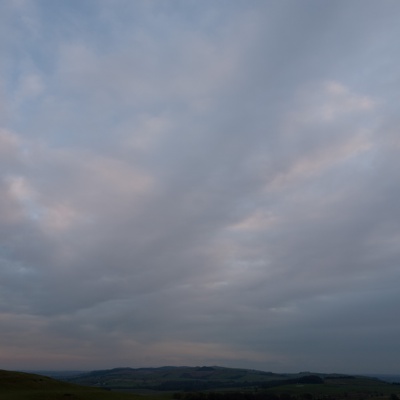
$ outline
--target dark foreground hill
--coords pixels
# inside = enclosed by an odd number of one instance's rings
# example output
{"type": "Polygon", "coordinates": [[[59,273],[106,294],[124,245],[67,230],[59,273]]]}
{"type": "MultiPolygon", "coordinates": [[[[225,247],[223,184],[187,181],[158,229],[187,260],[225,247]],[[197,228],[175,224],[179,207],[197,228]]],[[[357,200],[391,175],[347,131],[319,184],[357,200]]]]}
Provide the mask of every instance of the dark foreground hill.
{"type": "Polygon", "coordinates": [[[0,399],[3,400],[137,400],[141,398],[136,395],[123,393],[116,393],[97,388],[89,387],[84,387],[69,383],[58,381],[49,377],[35,374],[31,374],[19,372],[0,370],[0,399]]]}

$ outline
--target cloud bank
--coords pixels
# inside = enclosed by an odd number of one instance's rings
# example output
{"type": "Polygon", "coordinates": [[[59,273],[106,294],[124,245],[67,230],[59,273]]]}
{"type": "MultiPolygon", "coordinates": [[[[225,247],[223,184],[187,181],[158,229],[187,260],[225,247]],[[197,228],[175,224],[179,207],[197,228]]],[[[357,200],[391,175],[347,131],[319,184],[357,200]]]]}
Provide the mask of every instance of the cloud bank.
{"type": "Polygon", "coordinates": [[[0,125],[0,364],[5,369],[95,369],[125,366],[196,365],[216,364],[279,371],[319,370],[329,372],[396,372],[400,324],[395,314],[400,300],[400,237],[399,124],[398,19],[400,5],[392,1],[248,1],[157,2],[103,1],[59,2],[19,0],[1,3],[0,125]]]}

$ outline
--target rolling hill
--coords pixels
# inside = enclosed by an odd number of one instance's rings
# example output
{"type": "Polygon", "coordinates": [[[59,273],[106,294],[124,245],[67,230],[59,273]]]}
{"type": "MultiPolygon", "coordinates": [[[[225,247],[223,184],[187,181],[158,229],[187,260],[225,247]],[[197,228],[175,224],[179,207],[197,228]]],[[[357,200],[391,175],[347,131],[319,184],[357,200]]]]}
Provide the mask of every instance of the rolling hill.
{"type": "Polygon", "coordinates": [[[400,386],[371,377],[303,372],[296,374],[279,374],[254,370],[218,367],[172,367],[150,368],[122,368],[94,371],[66,378],[62,381],[46,376],[35,374],[0,370],[0,400],[160,400],[164,399],[197,400],[367,400],[400,400],[400,386]]]}
{"type": "Polygon", "coordinates": [[[3,400],[136,400],[140,399],[137,395],[107,391],[103,389],[79,386],[75,384],[59,381],[52,378],[40,375],[21,372],[8,371],[4,370],[0,370],[0,399],[3,400]]]}
{"type": "Polygon", "coordinates": [[[298,390],[302,387],[309,389],[313,386],[313,390],[326,390],[341,393],[348,389],[365,392],[370,394],[399,392],[400,388],[372,377],[303,372],[296,374],[280,374],[255,370],[219,367],[215,366],[205,366],[201,367],[171,367],[149,368],[122,368],[94,371],[69,378],[66,380],[82,385],[122,390],[139,391],[143,390],[164,391],[182,391],[243,390],[252,390],[256,389],[280,391],[284,389],[289,391],[298,390]]]}

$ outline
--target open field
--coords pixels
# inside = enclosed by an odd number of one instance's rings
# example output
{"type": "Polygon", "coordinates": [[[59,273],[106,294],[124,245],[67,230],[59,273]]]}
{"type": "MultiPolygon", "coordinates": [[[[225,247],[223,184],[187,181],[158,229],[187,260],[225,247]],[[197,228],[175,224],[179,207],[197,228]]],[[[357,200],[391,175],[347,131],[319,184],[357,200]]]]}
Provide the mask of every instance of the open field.
{"type": "MultiPolygon", "coordinates": [[[[114,392],[98,388],[89,387],[85,387],[65,382],[61,382],[51,378],[39,375],[0,370],[0,399],[3,400],[139,400],[145,397],[133,394],[114,392]]],[[[163,396],[146,396],[145,400],[158,400],[164,398],[163,396]]]]}
{"type": "Polygon", "coordinates": [[[169,399],[192,400],[400,400],[400,385],[388,383],[374,378],[358,376],[347,376],[335,374],[312,374],[308,373],[290,374],[275,374],[261,371],[216,367],[165,367],[161,368],[142,368],[136,369],[124,368],[86,373],[71,379],[81,384],[61,381],[42,375],[0,370],[0,400],[7,400],[165,400],[169,399]]]}

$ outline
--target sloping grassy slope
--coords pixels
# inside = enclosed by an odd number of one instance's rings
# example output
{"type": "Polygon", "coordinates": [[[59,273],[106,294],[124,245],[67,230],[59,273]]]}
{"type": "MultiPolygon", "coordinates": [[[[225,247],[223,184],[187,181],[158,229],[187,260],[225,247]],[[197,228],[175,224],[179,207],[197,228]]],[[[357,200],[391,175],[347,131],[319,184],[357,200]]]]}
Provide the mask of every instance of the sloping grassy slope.
{"type": "Polygon", "coordinates": [[[77,385],[64,382],[60,382],[51,378],[39,375],[19,372],[0,370],[0,399],[3,400],[139,400],[143,399],[150,400],[153,398],[147,396],[143,397],[138,395],[111,392],[96,388],[86,387],[82,387],[77,385]]]}

